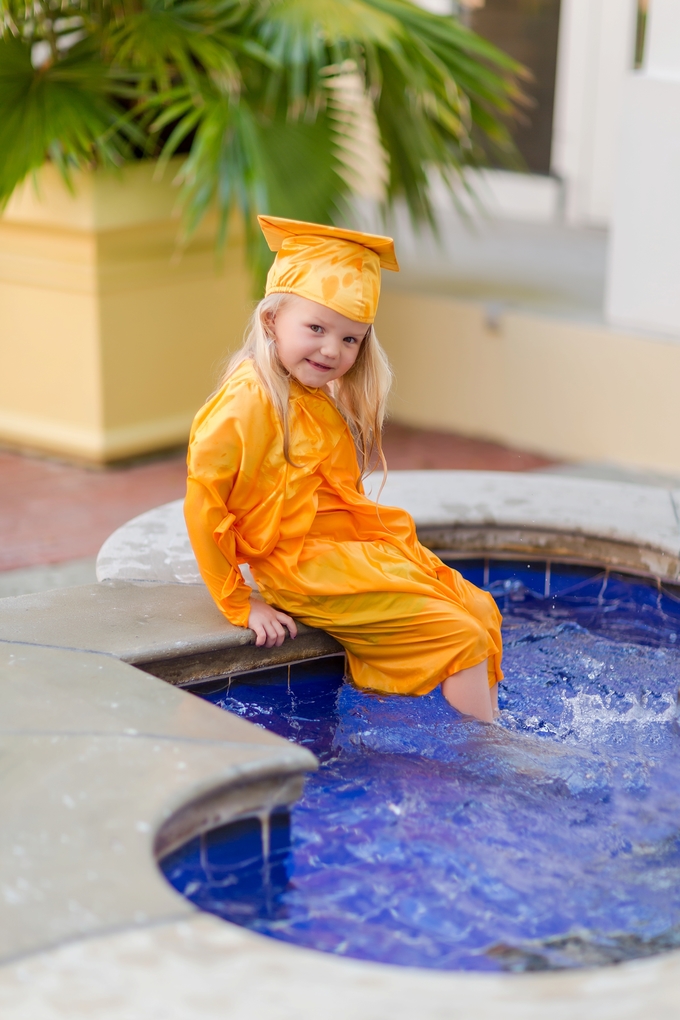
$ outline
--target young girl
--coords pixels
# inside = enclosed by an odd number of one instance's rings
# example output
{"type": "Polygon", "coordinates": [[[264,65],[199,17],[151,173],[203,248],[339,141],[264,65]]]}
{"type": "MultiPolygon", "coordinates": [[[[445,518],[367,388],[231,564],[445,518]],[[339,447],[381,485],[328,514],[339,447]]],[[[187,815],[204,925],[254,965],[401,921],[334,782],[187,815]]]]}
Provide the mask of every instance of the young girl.
{"type": "Polygon", "coordinates": [[[271,647],[296,636],[295,619],[331,633],[345,648],[353,682],[360,687],[386,693],[423,695],[440,685],[445,698],[459,711],[489,723],[497,710],[497,683],[501,678],[501,616],[491,596],[469,583],[418,542],[412,517],[400,509],[380,506],[363,494],[362,477],[377,456],[382,462],[381,431],[391,373],[373,328],[380,287],[380,267],[399,271],[391,238],[272,217],[259,217],[261,227],[276,258],[267,279],[266,295],[255,310],[243,348],[229,363],[221,388],[196,415],[190,439],[185,513],[189,535],[203,578],[220,610],[234,624],[253,629],[257,645],[271,647]],[[238,564],[248,564],[263,596],[258,599],[243,579],[238,564]]]}

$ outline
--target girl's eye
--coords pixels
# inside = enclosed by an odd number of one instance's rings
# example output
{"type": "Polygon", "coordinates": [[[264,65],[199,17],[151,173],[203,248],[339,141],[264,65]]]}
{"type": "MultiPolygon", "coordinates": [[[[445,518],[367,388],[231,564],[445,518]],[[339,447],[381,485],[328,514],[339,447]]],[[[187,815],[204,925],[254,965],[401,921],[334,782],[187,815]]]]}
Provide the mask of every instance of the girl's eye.
{"type": "Polygon", "coordinates": [[[315,333],[322,332],[323,328],[319,325],[313,325],[310,325],[310,329],[315,333]]]}
{"type": "Polygon", "coordinates": [[[351,344],[355,344],[358,342],[356,338],[351,336],[346,336],[348,337],[343,338],[345,343],[346,342],[351,344]]]}

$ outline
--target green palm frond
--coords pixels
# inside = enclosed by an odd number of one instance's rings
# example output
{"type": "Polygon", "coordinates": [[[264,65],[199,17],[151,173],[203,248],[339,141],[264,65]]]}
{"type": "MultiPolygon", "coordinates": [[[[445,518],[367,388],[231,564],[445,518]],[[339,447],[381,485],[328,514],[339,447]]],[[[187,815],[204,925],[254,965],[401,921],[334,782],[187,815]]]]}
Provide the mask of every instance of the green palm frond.
{"type": "Polygon", "coordinates": [[[188,234],[192,232],[209,209],[217,208],[219,216],[219,238],[222,243],[226,236],[230,217],[236,208],[241,212],[246,226],[249,245],[253,244],[255,215],[266,203],[266,190],[258,126],[250,108],[237,97],[228,97],[216,92],[211,95],[204,95],[200,109],[201,115],[190,154],[180,173],[186,205],[186,221],[188,234]]]}
{"type": "Polygon", "coordinates": [[[62,60],[43,69],[35,69],[31,62],[31,47],[26,41],[10,35],[0,39],[0,151],[3,155],[0,164],[0,206],[6,202],[19,182],[49,159],[56,163],[68,182],[70,169],[89,165],[95,160],[107,165],[120,165],[131,155],[131,143],[142,141],[133,125],[126,120],[124,110],[115,99],[116,94],[126,94],[127,88],[100,61],[87,45],[78,45],[62,60]]]}
{"type": "Polygon", "coordinates": [[[242,49],[242,39],[231,31],[243,14],[243,4],[238,0],[226,0],[214,4],[200,0],[179,0],[173,3],[162,0],[149,1],[129,15],[112,29],[108,42],[114,62],[122,66],[130,66],[144,72],[142,91],[151,82],[161,91],[172,88],[173,80],[178,77],[189,86],[199,91],[202,77],[207,73],[220,76],[238,90],[240,74],[235,54],[242,49]]]}
{"type": "Polygon", "coordinates": [[[282,70],[271,77],[269,88],[278,91],[282,87],[287,93],[289,105],[296,109],[312,104],[318,99],[325,69],[329,66],[338,66],[349,60],[358,67],[368,62],[374,65],[376,49],[394,47],[400,32],[399,23],[389,15],[371,7],[362,0],[276,0],[257,5],[252,25],[257,37],[275,58],[282,70]]]}
{"type": "Polygon", "coordinates": [[[255,226],[258,211],[329,222],[346,219],[356,166],[362,157],[362,132],[372,129],[384,179],[384,207],[404,198],[415,222],[434,221],[430,181],[434,170],[453,188],[467,167],[483,164],[490,152],[512,160],[514,151],[508,126],[521,99],[522,67],[452,18],[432,14],[408,0],[30,0],[0,0],[0,204],[26,175],[51,158],[67,177],[70,166],[109,165],[151,156],[164,163],[176,152],[188,154],[181,175],[187,233],[212,209],[217,209],[222,243],[236,210],[244,220],[251,265],[261,274],[267,258],[255,226]],[[343,107],[337,85],[351,80],[354,99],[343,107]]]}
{"type": "Polygon", "coordinates": [[[279,92],[286,91],[290,108],[299,116],[309,116],[319,104],[319,80],[329,65],[351,64],[362,76],[367,94],[372,98],[389,170],[387,203],[404,197],[414,220],[434,222],[430,193],[430,171],[438,168],[452,188],[467,167],[485,163],[487,149],[511,161],[514,151],[508,123],[522,94],[518,84],[523,70],[518,63],[452,19],[435,15],[405,0],[275,0],[262,6],[258,37],[270,46],[283,70],[270,77],[279,92]]]}

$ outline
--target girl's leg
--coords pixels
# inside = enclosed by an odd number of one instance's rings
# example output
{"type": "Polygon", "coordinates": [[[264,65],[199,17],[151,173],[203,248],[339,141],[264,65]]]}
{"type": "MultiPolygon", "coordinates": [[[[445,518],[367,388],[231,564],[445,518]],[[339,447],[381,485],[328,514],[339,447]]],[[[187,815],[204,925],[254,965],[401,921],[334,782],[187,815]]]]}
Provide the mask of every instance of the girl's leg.
{"type": "Polygon", "coordinates": [[[497,684],[490,689],[489,684],[487,660],[477,665],[461,670],[444,680],[441,685],[442,692],[447,701],[457,710],[465,715],[471,716],[483,722],[491,723],[497,713],[497,684]]]}

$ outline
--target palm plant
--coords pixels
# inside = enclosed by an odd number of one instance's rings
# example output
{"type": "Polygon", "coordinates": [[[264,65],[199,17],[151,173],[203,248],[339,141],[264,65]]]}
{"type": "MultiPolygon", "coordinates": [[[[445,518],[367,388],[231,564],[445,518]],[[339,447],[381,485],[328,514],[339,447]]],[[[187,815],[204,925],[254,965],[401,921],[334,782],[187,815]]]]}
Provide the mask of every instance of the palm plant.
{"type": "Polygon", "coordinates": [[[254,224],[257,211],[328,222],[342,217],[353,189],[352,171],[362,167],[362,132],[372,125],[381,153],[384,209],[403,197],[415,222],[433,221],[430,178],[435,169],[452,188],[467,167],[483,164],[492,150],[510,157],[513,151],[508,125],[520,100],[521,66],[453,19],[432,14],[406,0],[0,0],[0,204],[7,201],[18,183],[48,160],[55,162],[68,182],[73,168],[120,165],[132,159],[157,158],[160,170],[175,153],[186,153],[181,172],[186,228],[190,232],[210,208],[218,209],[221,241],[235,208],[243,215],[251,264],[262,267],[263,252],[254,224]]]}

